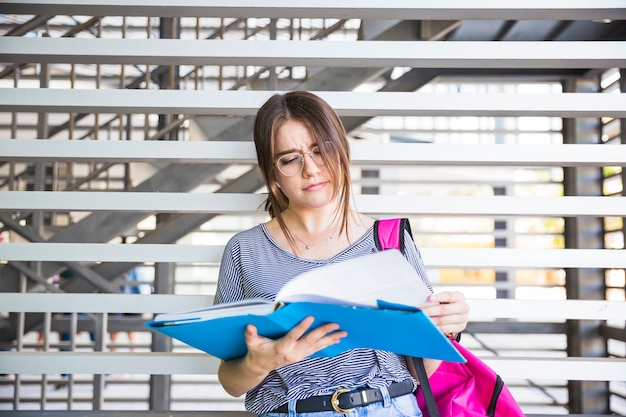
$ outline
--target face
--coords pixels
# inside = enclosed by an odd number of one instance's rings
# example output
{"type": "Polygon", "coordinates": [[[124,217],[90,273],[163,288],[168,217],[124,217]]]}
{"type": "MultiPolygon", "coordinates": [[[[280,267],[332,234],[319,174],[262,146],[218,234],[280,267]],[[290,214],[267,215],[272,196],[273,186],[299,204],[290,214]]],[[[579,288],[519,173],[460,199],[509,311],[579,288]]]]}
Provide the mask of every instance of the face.
{"type": "Polygon", "coordinates": [[[300,164],[299,157],[292,154],[297,153],[304,155],[304,165],[299,173],[289,176],[282,173],[279,168],[275,170],[276,180],[280,186],[282,191],[289,200],[289,208],[294,210],[305,209],[313,209],[323,207],[333,202],[333,186],[326,166],[322,163],[314,163],[319,159],[316,154],[317,150],[316,141],[307,127],[299,121],[291,120],[285,123],[279,128],[275,137],[274,152],[274,161],[286,171],[288,171],[286,164],[300,164]],[[291,157],[282,157],[286,155],[291,155],[291,157]]]}

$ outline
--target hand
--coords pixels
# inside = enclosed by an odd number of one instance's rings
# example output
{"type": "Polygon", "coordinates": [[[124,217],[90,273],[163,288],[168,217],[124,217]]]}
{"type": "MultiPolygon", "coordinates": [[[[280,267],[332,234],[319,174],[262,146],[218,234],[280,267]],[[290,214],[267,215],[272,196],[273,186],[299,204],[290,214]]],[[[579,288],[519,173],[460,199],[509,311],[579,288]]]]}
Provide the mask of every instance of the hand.
{"type": "Polygon", "coordinates": [[[307,333],[314,321],[314,317],[307,317],[284,336],[276,341],[259,335],[256,327],[252,325],[247,326],[244,333],[248,353],[243,357],[221,362],[218,371],[219,381],[227,392],[235,397],[241,396],[259,384],[273,370],[297,362],[322,349],[337,343],[348,334],[344,331],[339,331],[339,325],[334,323],[325,324],[307,333]]]}
{"type": "Polygon", "coordinates": [[[259,335],[255,326],[249,324],[245,331],[245,338],[248,349],[247,360],[249,364],[266,373],[270,371],[302,360],[314,353],[322,349],[340,342],[341,338],[347,336],[347,332],[339,330],[339,325],[335,323],[327,323],[316,328],[307,333],[314,321],[313,317],[309,316],[303,320],[284,336],[276,340],[269,339],[259,335]]]}
{"type": "Polygon", "coordinates": [[[458,334],[466,328],[469,316],[469,306],[466,301],[463,293],[455,291],[446,291],[429,296],[429,301],[433,303],[421,309],[428,315],[444,334],[449,335],[458,334]]]}

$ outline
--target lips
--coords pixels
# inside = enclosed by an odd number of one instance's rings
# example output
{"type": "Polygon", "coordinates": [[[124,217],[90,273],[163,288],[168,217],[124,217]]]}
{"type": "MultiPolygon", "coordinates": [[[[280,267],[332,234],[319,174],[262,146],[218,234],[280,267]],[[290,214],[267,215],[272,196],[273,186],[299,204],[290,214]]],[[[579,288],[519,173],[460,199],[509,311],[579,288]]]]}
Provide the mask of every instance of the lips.
{"type": "Polygon", "coordinates": [[[305,191],[317,191],[324,188],[327,184],[327,182],[317,182],[319,183],[315,183],[311,184],[304,188],[305,191]]]}

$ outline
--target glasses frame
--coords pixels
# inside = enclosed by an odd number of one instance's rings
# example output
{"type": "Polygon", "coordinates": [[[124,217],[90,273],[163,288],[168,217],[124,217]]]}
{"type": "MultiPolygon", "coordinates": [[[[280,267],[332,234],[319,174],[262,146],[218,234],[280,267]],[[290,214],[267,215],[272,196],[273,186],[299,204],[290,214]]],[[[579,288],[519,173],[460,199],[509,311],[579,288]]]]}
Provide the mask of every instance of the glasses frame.
{"type": "Polygon", "coordinates": [[[292,177],[297,175],[301,173],[304,168],[305,162],[305,157],[307,154],[316,165],[324,165],[325,163],[324,159],[323,159],[319,145],[315,145],[313,149],[307,152],[292,152],[283,155],[279,157],[273,165],[280,171],[280,173],[287,177],[292,177]],[[291,156],[295,154],[300,158],[300,167],[298,171],[292,174],[285,173],[280,167],[279,163],[281,159],[287,156],[291,156]],[[318,154],[315,153],[318,152],[318,154]]]}

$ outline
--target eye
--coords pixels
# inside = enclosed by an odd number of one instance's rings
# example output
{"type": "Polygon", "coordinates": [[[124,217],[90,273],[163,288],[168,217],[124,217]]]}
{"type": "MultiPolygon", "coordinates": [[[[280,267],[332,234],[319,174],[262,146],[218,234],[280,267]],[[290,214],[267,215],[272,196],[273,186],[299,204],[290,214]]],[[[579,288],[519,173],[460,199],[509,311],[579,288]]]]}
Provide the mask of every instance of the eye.
{"type": "Polygon", "coordinates": [[[294,163],[299,162],[300,158],[299,154],[288,154],[281,157],[278,162],[283,166],[289,165],[294,163]]]}
{"type": "Polygon", "coordinates": [[[317,156],[319,156],[321,155],[321,151],[319,147],[320,146],[316,146],[312,148],[311,153],[317,156]]]}

